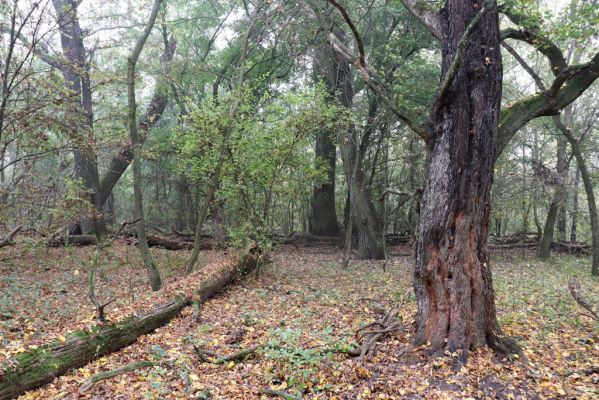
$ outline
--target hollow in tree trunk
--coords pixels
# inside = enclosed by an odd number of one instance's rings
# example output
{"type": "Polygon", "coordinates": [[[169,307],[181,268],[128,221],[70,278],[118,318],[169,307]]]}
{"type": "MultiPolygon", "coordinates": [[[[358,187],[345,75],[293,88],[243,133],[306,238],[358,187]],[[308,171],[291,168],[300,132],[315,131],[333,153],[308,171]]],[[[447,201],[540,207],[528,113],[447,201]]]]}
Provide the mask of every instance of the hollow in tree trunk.
{"type": "Polygon", "coordinates": [[[514,344],[502,338],[497,318],[487,244],[490,212],[491,190],[502,85],[502,73],[497,6],[495,1],[486,1],[484,8],[481,0],[447,0],[441,14],[442,38],[442,70],[441,83],[430,118],[430,132],[433,139],[429,146],[430,160],[427,172],[427,182],[422,203],[416,265],[413,280],[418,309],[416,320],[416,344],[430,343],[431,354],[442,354],[446,349],[457,356],[458,365],[466,362],[468,349],[485,345],[504,352],[515,350],[514,344]]]}

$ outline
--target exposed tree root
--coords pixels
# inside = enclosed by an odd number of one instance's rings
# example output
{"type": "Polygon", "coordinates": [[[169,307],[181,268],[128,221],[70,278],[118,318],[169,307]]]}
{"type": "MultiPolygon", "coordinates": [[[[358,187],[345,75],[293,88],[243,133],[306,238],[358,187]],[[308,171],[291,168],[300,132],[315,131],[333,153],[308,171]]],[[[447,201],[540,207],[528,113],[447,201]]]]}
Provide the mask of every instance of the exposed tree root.
{"type": "Polygon", "coordinates": [[[201,361],[216,364],[220,364],[232,361],[239,361],[244,359],[258,350],[266,346],[262,344],[238,351],[239,352],[229,355],[221,355],[209,350],[201,348],[195,345],[193,345],[195,351],[201,361]]]}
{"type": "Polygon", "coordinates": [[[71,235],[69,236],[52,236],[48,243],[48,247],[60,247],[68,245],[84,246],[93,245],[97,245],[97,238],[93,235],[71,235]]]}
{"type": "Polygon", "coordinates": [[[516,354],[524,360],[524,354],[521,348],[518,343],[514,338],[505,336],[506,337],[502,337],[495,335],[491,337],[487,338],[487,344],[496,354],[508,356],[516,354]]]}
{"type": "Polygon", "coordinates": [[[159,364],[158,362],[148,361],[142,361],[138,362],[132,363],[119,368],[109,371],[100,373],[92,376],[80,387],[79,391],[80,395],[102,380],[109,379],[135,370],[149,367],[154,366],[159,364]]]}

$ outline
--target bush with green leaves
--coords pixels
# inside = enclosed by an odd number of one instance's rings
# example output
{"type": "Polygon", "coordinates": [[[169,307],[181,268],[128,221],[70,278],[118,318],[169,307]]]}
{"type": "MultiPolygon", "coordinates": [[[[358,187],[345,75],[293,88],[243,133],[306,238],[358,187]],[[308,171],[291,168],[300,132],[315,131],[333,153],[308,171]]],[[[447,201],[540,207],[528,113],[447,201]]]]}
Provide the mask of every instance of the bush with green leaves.
{"type": "Polygon", "coordinates": [[[322,165],[315,163],[313,149],[313,136],[318,128],[332,132],[345,127],[349,118],[338,107],[328,104],[322,91],[318,89],[308,89],[301,91],[291,91],[279,96],[264,95],[259,98],[254,97],[250,88],[246,88],[240,95],[240,105],[233,116],[231,113],[232,95],[219,97],[217,101],[211,97],[193,107],[184,124],[177,130],[173,140],[179,151],[179,159],[176,172],[183,173],[195,184],[206,187],[217,168],[221,151],[225,152],[217,197],[217,201],[225,205],[228,224],[237,228],[230,233],[238,246],[245,246],[249,239],[266,248],[270,247],[269,237],[276,231],[287,233],[294,226],[281,226],[282,214],[294,212],[299,213],[308,211],[290,209],[301,198],[308,205],[313,187],[326,180],[326,173],[322,165]]]}

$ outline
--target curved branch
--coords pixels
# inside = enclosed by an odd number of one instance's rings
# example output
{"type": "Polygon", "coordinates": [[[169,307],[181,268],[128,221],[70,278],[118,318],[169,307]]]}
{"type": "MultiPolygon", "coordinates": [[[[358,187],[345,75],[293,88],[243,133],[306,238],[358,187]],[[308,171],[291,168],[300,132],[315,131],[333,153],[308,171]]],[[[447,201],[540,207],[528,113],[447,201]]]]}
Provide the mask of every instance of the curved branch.
{"type": "Polygon", "coordinates": [[[515,101],[503,107],[500,114],[496,157],[500,155],[516,132],[529,121],[540,116],[558,115],[559,111],[581,96],[599,76],[599,52],[587,63],[570,67],[563,71],[554,81],[549,89],[540,93],[515,101]]]}
{"type": "MultiPolygon", "coordinates": [[[[99,190],[101,204],[104,204],[110,195],[111,191],[130,164],[132,160],[132,149],[130,143],[127,143],[111,160],[108,168],[100,181],[99,190]]],[[[161,117],[166,107],[168,100],[168,96],[161,91],[162,83],[160,79],[156,84],[153,96],[145,112],[141,117],[139,122],[140,140],[143,144],[147,136],[149,129],[156,124],[161,117]]],[[[160,60],[163,65],[173,60],[176,49],[176,41],[173,37],[165,48],[160,60]]],[[[164,76],[160,78],[166,79],[164,76]]]]}
{"type": "Polygon", "coordinates": [[[415,0],[401,0],[407,10],[419,20],[435,38],[440,39],[441,37],[441,23],[439,13],[440,12],[423,1],[415,0]]]}
{"type": "Polygon", "coordinates": [[[388,95],[385,88],[373,81],[371,74],[366,64],[362,38],[343,6],[342,6],[334,0],[327,0],[332,4],[341,12],[345,21],[350,28],[356,41],[359,53],[357,58],[351,52],[334,33],[330,32],[328,36],[328,40],[335,51],[358,69],[362,76],[366,84],[374,93],[393,113],[399,120],[403,122],[428,144],[432,141],[428,129],[419,125],[405,114],[398,109],[388,95]]]}
{"type": "Polygon", "coordinates": [[[501,31],[500,36],[501,40],[512,39],[522,41],[528,43],[545,56],[546,56],[550,63],[552,72],[556,76],[568,67],[567,63],[562,51],[552,41],[532,30],[520,30],[512,28],[509,28],[501,31]]]}

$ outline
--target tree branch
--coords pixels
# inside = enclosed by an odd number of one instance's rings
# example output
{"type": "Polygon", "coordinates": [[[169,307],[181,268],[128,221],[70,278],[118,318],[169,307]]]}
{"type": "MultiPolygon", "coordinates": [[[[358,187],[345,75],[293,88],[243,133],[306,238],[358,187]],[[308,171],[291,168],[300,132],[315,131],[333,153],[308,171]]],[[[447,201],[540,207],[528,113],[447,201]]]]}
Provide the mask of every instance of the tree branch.
{"type": "Polygon", "coordinates": [[[510,45],[505,42],[500,43],[514,58],[531,77],[535,82],[539,90],[545,91],[547,89],[544,83],[540,77],[532,68],[510,45]]]}
{"type": "Polygon", "coordinates": [[[501,111],[499,121],[499,128],[497,142],[497,157],[501,154],[515,133],[523,126],[535,117],[555,115],[562,109],[582,95],[599,76],[599,52],[587,63],[569,67],[558,75],[548,90],[513,102],[504,106],[501,111]]]}
{"type": "Polygon", "coordinates": [[[422,1],[416,0],[401,0],[407,10],[419,20],[435,38],[440,39],[441,37],[441,22],[438,10],[422,1]]]}
{"type": "Polygon", "coordinates": [[[0,240],[0,248],[10,245],[12,240],[17,233],[22,229],[22,228],[21,224],[12,229],[9,233],[4,239],[0,240]]]}
{"type": "Polygon", "coordinates": [[[330,32],[328,35],[329,42],[335,51],[349,62],[355,66],[361,74],[366,84],[374,93],[393,113],[399,120],[403,122],[410,128],[428,144],[431,140],[430,134],[426,128],[419,125],[396,107],[390,97],[386,92],[385,88],[373,81],[371,74],[366,64],[363,44],[363,40],[345,9],[338,3],[334,0],[327,0],[332,4],[341,12],[345,21],[350,28],[356,41],[359,53],[357,58],[351,52],[334,33],[330,32]]]}
{"type": "Polygon", "coordinates": [[[470,36],[482,18],[488,10],[490,5],[490,1],[486,0],[483,7],[470,22],[459,41],[457,45],[456,52],[451,64],[446,73],[442,83],[436,95],[433,107],[430,116],[431,123],[435,121],[442,105],[446,94],[452,84],[461,64],[463,53],[470,36]]]}

